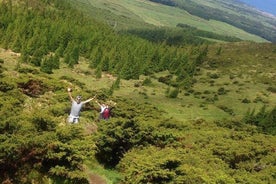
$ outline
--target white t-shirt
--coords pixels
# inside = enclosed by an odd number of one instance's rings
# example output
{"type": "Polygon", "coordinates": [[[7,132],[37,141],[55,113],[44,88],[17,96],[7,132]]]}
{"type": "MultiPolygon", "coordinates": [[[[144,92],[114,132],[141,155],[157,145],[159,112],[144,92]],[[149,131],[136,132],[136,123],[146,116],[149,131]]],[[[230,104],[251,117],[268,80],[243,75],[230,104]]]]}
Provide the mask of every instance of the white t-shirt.
{"type": "Polygon", "coordinates": [[[83,103],[83,102],[78,103],[75,101],[72,102],[72,103],[70,115],[75,117],[79,117],[80,113],[83,103]]]}

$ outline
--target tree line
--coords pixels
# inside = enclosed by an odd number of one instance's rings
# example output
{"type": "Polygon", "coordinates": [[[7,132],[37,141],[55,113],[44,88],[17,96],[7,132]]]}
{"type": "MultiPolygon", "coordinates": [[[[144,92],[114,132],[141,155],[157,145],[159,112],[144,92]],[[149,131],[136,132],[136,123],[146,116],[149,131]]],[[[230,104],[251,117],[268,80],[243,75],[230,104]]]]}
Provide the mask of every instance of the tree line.
{"type": "MultiPolygon", "coordinates": [[[[141,75],[149,75],[155,72],[167,70],[175,74],[190,77],[194,74],[190,69],[196,67],[196,59],[203,51],[202,42],[198,42],[190,51],[181,45],[175,46],[170,43],[174,43],[177,38],[171,36],[169,43],[160,42],[158,43],[139,38],[133,35],[119,34],[115,33],[112,29],[102,23],[96,21],[82,13],[70,7],[66,2],[53,0],[41,1],[32,2],[34,1],[21,2],[20,6],[12,1],[3,1],[0,6],[1,15],[0,16],[0,41],[2,47],[21,53],[21,62],[25,62],[40,67],[42,71],[49,73],[58,68],[60,62],[65,62],[70,68],[77,64],[80,57],[85,57],[89,62],[91,68],[95,68],[98,73],[105,71],[119,76],[123,79],[137,79],[141,75]],[[189,64],[189,70],[186,70],[187,63],[189,64]]],[[[185,36],[190,40],[190,33],[185,36]]]]}

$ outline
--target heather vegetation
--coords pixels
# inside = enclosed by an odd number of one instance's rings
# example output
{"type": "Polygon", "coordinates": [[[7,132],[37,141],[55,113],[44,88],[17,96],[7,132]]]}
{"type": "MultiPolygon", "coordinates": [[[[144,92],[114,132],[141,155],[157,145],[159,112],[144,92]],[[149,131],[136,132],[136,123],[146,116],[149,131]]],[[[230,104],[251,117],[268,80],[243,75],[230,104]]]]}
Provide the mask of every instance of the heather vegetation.
{"type": "MultiPolygon", "coordinates": [[[[118,33],[108,26],[76,10],[64,1],[58,0],[14,1],[0,1],[0,137],[1,141],[0,152],[0,183],[93,183],[97,174],[107,183],[249,183],[274,183],[276,179],[276,155],[275,68],[276,48],[274,44],[268,43],[236,42],[220,43],[208,42],[198,37],[192,40],[171,39],[174,35],[172,30],[156,30],[157,40],[144,39],[125,32],[118,33]],[[96,95],[98,100],[104,102],[111,100],[118,103],[112,112],[112,117],[107,121],[98,120],[98,106],[93,101],[85,105],[82,110],[79,124],[71,125],[67,123],[67,117],[70,110],[70,102],[66,88],[73,87],[73,96],[81,94],[85,100],[96,95]]],[[[192,37],[198,30],[189,27],[186,34],[192,37]]],[[[232,38],[224,41],[240,41],[232,38]]],[[[145,35],[136,30],[139,36],[145,35]]]]}

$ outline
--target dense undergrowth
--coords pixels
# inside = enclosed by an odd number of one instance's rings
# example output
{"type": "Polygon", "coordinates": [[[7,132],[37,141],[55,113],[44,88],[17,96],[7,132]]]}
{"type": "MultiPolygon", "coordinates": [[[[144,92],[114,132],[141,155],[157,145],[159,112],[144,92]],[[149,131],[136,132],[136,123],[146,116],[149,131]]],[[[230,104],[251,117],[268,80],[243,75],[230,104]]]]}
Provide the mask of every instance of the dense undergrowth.
{"type": "MultiPolygon", "coordinates": [[[[248,114],[246,121],[224,121],[208,122],[201,119],[185,122],[163,116],[165,112],[148,103],[139,103],[123,98],[108,96],[106,90],[92,91],[88,90],[84,84],[69,78],[55,79],[36,70],[36,76],[28,72],[36,69],[27,65],[21,66],[18,71],[10,71],[5,69],[5,60],[1,65],[2,71],[0,99],[1,98],[1,168],[1,181],[9,183],[48,183],[49,181],[63,183],[88,183],[87,171],[84,166],[85,161],[95,159],[107,169],[116,169],[120,174],[120,183],[222,183],[271,183],[275,180],[275,176],[270,174],[275,172],[275,136],[263,134],[264,130],[250,124],[266,125],[266,119],[252,113],[248,114]],[[97,121],[97,106],[93,103],[86,105],[82,112],[81,123],[77,125],[67,125],[66,120],[70,105],[66,90],[68,83],[75,86],[76,90],[82,89],[82,94],[85,98],[97,94],[100,100],[106,100],[113,98],[118,104],[113,111],[113,117],[108,121],[97,121]]],[[[274,130],[275,115],[274,111],[261,110],[262,116],[267,117],[269,130],[274,130]]]]}

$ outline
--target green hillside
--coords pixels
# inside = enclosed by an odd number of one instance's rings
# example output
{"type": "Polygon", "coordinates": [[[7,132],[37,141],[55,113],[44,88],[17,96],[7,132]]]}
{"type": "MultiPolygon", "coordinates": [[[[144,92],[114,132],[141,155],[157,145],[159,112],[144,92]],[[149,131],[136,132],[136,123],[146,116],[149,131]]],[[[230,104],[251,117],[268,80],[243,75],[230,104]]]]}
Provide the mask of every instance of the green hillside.
{"type": "Polygon", "coordinates": [[[192,1],[188,0],[149,0],[151,1],[160,3],[165,4],[170,4],[170,6],[178,7],[185,10],[191,14],[202,18],[206,20],[215,20],[227,23],[248,32],[266,39],[272,42],[275,42],[275,37],[276,29],[275,31],[276,20],[275,16],[271,16],[263,13],[238,1],[234,0],[225,1],[221,0],[207,0],[209,1],[195,0],[192,1]]]}
{"type": "Polygon", "coordinates": [[[116,29],[120,30],[123,29],[127,29],[140,28],[145,25],[140,23],[142,21],[148,24],[153,25],[160,27],[175,27],[179,24],[186,24],[197,28],[201,30],[213,32],[219,34],[236,37],[245,40],[250,40],[258,42],[265,42],[266,40],[258,36],[249,33],[243,30],[226,23],[212,19],[208,20],[199,17],[188,13],[187,11],[174,7],[164,5],[148,1],[130,0],[107,1],[91,0],[87,1],[79,0],[74,2],[77,6],[79,3],[84,5],[79,7],[95,18],[104,21],[109,22],[113,27],[116,22],[116,29]],[[96,12],[94,7],[102,9],[107,12],[100,14],[96,12]],[[127,26],[123,25],[126,20],[127,22],[127,26]],[[137,25],[133,24],[137,22],[137,25]]]}
{"type": "MultiPolygon", "coordinates": [[[[159,32],[158,37],[166,37],[166,41],[151,41],[130,34],[114,31],[114,26],[79,10],[62,0],[45,0],[13,1],[0,2],[0,183],[41,184],[95,183],[99,184],[168,183],[234,183],[275,183],[276,157],[276,118],[276,95],[276,48],[275,44],[239,41],[212,43],[195,36],[196,29],[190,27],[182,33],[153,28],[149,25],[147,35],[159,32]],[[101,103],[116,104],[109,120],[98,120],[100,108],[94,99],[82,107],[79,124],[71,124],[67,121],[71,106],[67,87],[73,88],[72,96],[81,95],[83,100],[93,97],[101,103]],[[179,39],[184,36],[191,38],[186,40],[179,39]]],[[[143,21],[121,6],[121,11],[127,12],[142,25],[143,21]]],[[[138,26],[136,21],[129,26],[138,26]]],[[[102,9],[95,9],[98,14],[102,9]]],[[[123,25],[128,25],[126,20],[123,25]]]]}
{"type": "MultiPolygon", "coordinates": [[[[271,65],[270,61],[275,59],[275,55],[269,55],[269,49],[276,50],[271,45],[261,46],[266,48],[268,52],[258,53],[253,57],[261,58],[261,62],[250,63],[250,56],[246,53],[257,50],[259,45],[238,45],[234,51],[232,45],[222,45],[222,55],[218,57],[213,57],[210,50],[210,57],[217,60],[206,64],[194,79],[198,80],[190,90],[181,91],[176,98],[169,98],[166,94],[168,86],[158,81],[158,77],[165,76],[169,73],[159,73],[150,77],[142,77],[138,80],[121,80],[119,89],[110,96],[108,92],[117,78],[104,72],[101,78],[96,79],[96,71],[88,68],[88,62],[82,58],[78,64],[72,69],[63,64],[52,74],[44,74],[36,67],[26,64],[18,65],[19,55],[9,50],[1,49],[0,57],[2,62],[1,85],[1,135],[2,145],[1,150],[2,168],[10,168],[14,172],[2,171],[16,182],[26,183],[35,179],[39,183],[48,183],[60,180],[86,183],[86,177],[96,175],[101,176],[108,183],[138,183],[162,181],[176,181],[196,183],[200,181],[205,182],[213,182],[222,181],[234,183],[261,183],[271,182],[275,180],[271,175],[275,168],[275,124],[270,128],[259,129],[250,123],[256,121],[263,104],[267,107],[266,112],[276,113],[270,110],[275,106],[275,65],[271,65]],[[84,99],[97,95],[100,101],[114,100],[118,103],[109,122],[97,120],[99,110],[97,105],[93,102],[85,106],[81,115],[81,121],[79,125],[68,125],[66,121],[70,105],[66,89],[69,86],[73,87],[73,96],[81,94],[84,99]],[[230,55],[229,49],[236,53],[240,48],[249,48],[242,51],[244,59],[241,67],[237,58],[231,58],[233,62],[218,59],[230,55]],[[247,125],[243,119],[249,110],[256,115],[247,125]],[[274,136],[260,133],[267,130],[274,132],[274,136]],[[262,70],[255,69],[256,65],[262,65],[262,70]],[[170,162],[177,165],[163,167],[170,162]],[[164,174],[170,176],[168,180],[164,174]],[[34,168],[28,165],[35,164],[34,168]],[[155,176],[154,180],[148,178],[155,176]],[[87,165],[85,171],[83,165],[87,165]],[[168,171],[173,166],[173,170],[168,171]],[[11,174],[15,172],[16,176],[11,174]]],[[[8,180],[5,176],[1,175],[1,181],[8,180]]]]}

